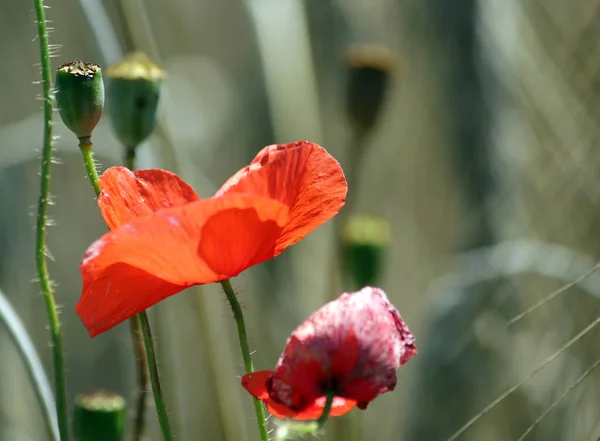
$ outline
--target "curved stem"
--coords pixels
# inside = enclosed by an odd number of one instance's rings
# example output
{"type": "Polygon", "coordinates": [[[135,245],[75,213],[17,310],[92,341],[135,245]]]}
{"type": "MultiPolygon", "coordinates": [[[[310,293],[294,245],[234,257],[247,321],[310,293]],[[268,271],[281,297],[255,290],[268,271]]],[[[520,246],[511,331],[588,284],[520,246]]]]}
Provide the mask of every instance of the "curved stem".
{"type": "MultiPolygon", "coordinates": [[[[147,358],[144,346],[140,319],[137,315],[129,319],[130,329],[130,334],[135,356],[138,382],[134,420],[133,441],[142,441],[146,428],[146,420],[145,416],[147,407],[147,397],[150,384],[150,380],[147,367],[147,358]]],[[[136,148],[126,147],[123,162],[128,169],[133,170],[135,169],[136,148]]]]}
{"type": "MultiPolygon", "coordinates": [[[[145,428],[144,414],[148,381],[148,373],[153,392],[159,420],[165,441],[173,441],[173,438],[161,388],[154,345],[147,313],[145,311],[129,319],[134,350],[138,361],[138,377],[140,384],[137,401],[134,439],[141,439],[145,428]],[[145,349],[141,347],[139,335],[142,336],[145,349]]],[[[98,174],[95,166],[92,152],[93,144],[90,139],[80,140],[79,145],[83,158],[88,177],[97,197],[101,192],[98,174]]],[[[128,151],[126,157],[128,168],[132,169],[135,154],[128,151]]]]}
{"type": "Polygon", "coordinates": [[[79,145],[83,158],[84,164],[86,169],[87,175],[97,197],[100,195],[101,191],[98,174],[95,165],[92,151],[93,147],[93,143],[89,139],[80,141],[79,145]]]}
{"type": "MultiPolygon", "coordinates": [[[[227,279],[220,282],[229,303],[233,312],[237,328],[239,341],[246,373],[252,373],[254,370],[249,347],[243,312],[232,287],[230,281],[227,279]]],[[[269,436],[267,428],[264,409],[261,401],[253,397],[257,422],[261,439],[263,441],[269,441],[269,436]]]]}
{"type": "Polygon", "coordinates": [[[34,0],[34,7],[36,15],[40,52],[43,91],[44,127],[41,169],[40,188],[36,228],[36,262],[38,277],[48,316],[52,343],[56,405],[60,436],[62,441],[69,441],[68,413],[63,345],[59,319],[46,262],[46,219],[49,195],[52,155],[52,120],[53,104],[51,76],[51,69],[48,38],[43,0],[34,0]]]}
{"type": "Polygon", "coordinates": [[[329,416],[332,406],[335,395],[334,393],[330,391],[327,394],[326,402],[321,415],[317,421],[317,428],[320,429],[323,427],[329,416]]]}
{"type": "Polygon", "coordinates": [[[148,364],[154,397],[158,415],[159,421],[165,441],[175,441],[171,431],[167,412],[161,388],[153,340],[147,313],[144,311],[139,314],[141,326],[146,352],[148,359],[148,364]]]}
{"type": "Polygon", "coordinates": [[[24,325],[4,294],[0,289],[0,322],[4,323],[8,330],[9,335],[15,344],[25,364],[26,369],[33,384],[36,395],[41,406],[44,417],[49,434],[52,441],[60,441],[60,437],[56,412],[56,406],[51,384],[45,373],[44,368],[33,343],[24,325]]]}

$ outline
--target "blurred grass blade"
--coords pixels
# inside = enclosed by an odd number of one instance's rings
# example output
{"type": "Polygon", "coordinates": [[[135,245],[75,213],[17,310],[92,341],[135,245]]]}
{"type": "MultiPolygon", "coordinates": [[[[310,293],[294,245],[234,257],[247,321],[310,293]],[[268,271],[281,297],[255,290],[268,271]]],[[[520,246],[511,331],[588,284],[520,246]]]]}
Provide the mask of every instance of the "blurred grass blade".
{"type": "Polygon", "coordinates": [[[548,414],[565,398],[578,386],[600,365],[600,359],[599,359],[588,369],[559,397],[541,414],[519,438],[517,441],[523,441],[527,436],[548,414]]]}
{"type": "Polygon", "coordinates": [[[53,390],[34,345],[24,325],[16,312],[11,306],[3,292],[0,289],[0,320],[6,327],[10,336],[24,361],[27,372],[33,384],[36,395],[41,406],[49,433],[53,441],[60,441],[57,416],[55,410],[55,402],[53,390]]]}
{"type": "Polygon", "coordinates": [[[526,310],[508,321],[508,326],[512,325],[526,316],[540,307],[544,305],[553,299],[581,282],[596,272],[600,270],[600,263],[595,265],[592,269],[573,281],[564,285],[558,289],[548,295],[544,298],[537,302],[526,310]]]}
{"type": "Polygon", "coordinates": [[[475,423],[509,395],[536,375],[585,335],[600,323],[600,317],[595,320],[565,344],[558,350],[530,372],[527,376],[515,385],[506,391],[488,405],[460,428],[451,436],[446,441],[454,441],[475,423]]]}

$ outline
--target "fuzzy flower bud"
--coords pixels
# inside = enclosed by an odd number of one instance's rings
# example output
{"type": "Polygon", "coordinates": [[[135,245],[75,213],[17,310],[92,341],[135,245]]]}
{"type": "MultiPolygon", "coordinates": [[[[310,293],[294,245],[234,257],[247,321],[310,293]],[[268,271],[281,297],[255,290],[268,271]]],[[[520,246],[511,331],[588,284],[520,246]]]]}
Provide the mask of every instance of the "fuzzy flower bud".
{"type": "Polygon", "coordinates": [[[88,140],[101,117],[104,104],[104,87],[101,68],[96,64],[84,62],[79,60],[59,66],[56,75],[55,85],[56,89],[56,100],[61,118],[66,126],[81,140],[88,140]]]}
{"type": "Polygon", "coordinates": [[[390,225],[386,220],[375,216],[361,215],[352,215],[344,227],[342,239],[344,272],[356,287],[375,285],[382,269],[385,252],[390,241],[390,225]]]}
{"type": "Polygon", "coordinates": [[[119,395],[110,392],[98,391],[91,393],[78,395],[75,400],[74,413],[74,429],[76,441],[120,441],[124,438],[126,414],[126,404],[124,399],[119,395]]]}
{"type": "Polygon", "coordinates": [[[147,138],[154,129],[157,117],[157,110],[162,84],[165,77],[165,72],[145,55],[138,52],[127,55],[122,61],[111,66],[107,71],[107,89],[109,114],[115,133],[122,145],[129,149],[133,149],[147,138]]]}
{"type": "Polygon", "coordinates": [[[384,48],[376,46],[353,46],[344,54],[343,61],[348,70],[348,76],[346,94],[346,111],[350,122],[356,132],[364,133],[370,131],[376,122],[385,101],[391,76],[395,74],[398,65],[397,56],[392,52],[384,48]]]}

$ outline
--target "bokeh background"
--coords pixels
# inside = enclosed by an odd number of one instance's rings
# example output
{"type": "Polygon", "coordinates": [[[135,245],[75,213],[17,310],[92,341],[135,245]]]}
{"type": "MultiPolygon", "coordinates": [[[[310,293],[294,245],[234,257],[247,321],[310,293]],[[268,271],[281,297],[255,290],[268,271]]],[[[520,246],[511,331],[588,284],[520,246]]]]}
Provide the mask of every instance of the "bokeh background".
{"type": "MultiPolygon", "coordinates": [[[[54,65],[80,58],[107,67],[133,49],[144,51],[168,72],[156,133],[140,149],[140,167],[159,166],[177,171],[205,197],[267,144],[307,139],[323,145],[347,167],[352,136],[343,101],[348,70],[340,61],[349,44],[377,44],[397,52],[401,66],[388,90],[382,114],[364,144],[366,149],[350,191],[355,212],[382,216],[391,223],[392,239],[379,282],[415,333],[420,354],[399,371],[398,390],[379,397],[366,412],[356,411],[328,425],[324,440],[444,441],[493,400],[528,376],[536,374],[473,424],[458,440],[514,441],[600,358],[599,332],[594,327],[539,372],[534,369],[600,316],[600,276],[593,275],[512,325],[508,320],[591,269],[600,255],[600,126],[600,2],[592,0],[177,0],[47,0],[51,43],[56,44],[54,65]]],[[[32,3],[0,2],[0,271],[0,286],[27,325],[48,373],[52,370],[46,314],[34,275],[34,222],[42,128],[37,41],[32,3]]],[[[243,370],[232,318],[218,285],[189,289],[151,309],[167,402],[178,440],[250,441],[258,438],[250,399],[238,382],[243,370]]],[[[50,267],[63,320],[70,396],[99,388],[113,390],[133,401],[135,376],[127,324],[91,340],[73,310],[80,293],[78,265],[86,247],[106,230],[85,175],[75,138],[57,121],[56,164],[52,180],[53,205],[49,244],[54,260],[50,267]]],[[[255,367],[272,368],[291,330],[332,296],[330,283],[334,250],[334,225],[331,221],[275,260],[247,271],[232,282],[245,306],[255,367]]],[[[29,379],[11,339],[0,324],[0,441],[38,441],[48,439],[29,379]]],[[[525,439],[548,441],[596,441],[600,435],[600,370],[590,373],[525,439]]],[[[105,117],[94,134],[96,156],[104,167],[121,163],[122,151],[105,117]]],[[[148,440],[161,440],[152,408],[148,440]]]]}

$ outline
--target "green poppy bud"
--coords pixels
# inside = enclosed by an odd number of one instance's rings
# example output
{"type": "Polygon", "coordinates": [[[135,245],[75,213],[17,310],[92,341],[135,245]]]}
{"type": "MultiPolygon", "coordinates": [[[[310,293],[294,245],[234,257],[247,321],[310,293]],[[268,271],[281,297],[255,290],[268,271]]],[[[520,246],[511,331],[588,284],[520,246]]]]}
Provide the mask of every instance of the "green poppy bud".
{"type": "Polygon", "coordinates": [[[396,72],[398,68],[398,57],[392,52],[384,48],[376,46],[353,46],[345,54],[343,60],[348,70],[348,74],[346,94],[346,112],[353,129],[360,133],[365,133],[372,129],[380,113],[387,95],[390,79],[396,72]]]}
{"type": "Polygon", "coordinates": [[[123,397],[114,393],[101,391],[78,395],[75,400],[73,426],[74,424],[75,441],[122,441],[124,437],[126,417],[126,403],[123,397]]]}
{"type": "Polygon", "coordinates": [[[383,265],[384,254],[391,240],[390,226],[386,220],[378,217],[366,215],[352,215],[345,224],[342,237],[344,273],[354,284],[356,288],[376,285],[383,265]]]}
{"type": "Polygon", "coordinates": [[[157,110],[161,88],[166,73],[145,55],[137,52],[128,55],[121,61],[108,68],[107,73],[107,89],[109,114],[113,128],[119,141],[128,149],[133,149],[147,138],[153,132],[157,118],[157,110]]]}
{"type": "Polygon", "coordinates": [[[66,126],[81,140],[87,141],[91,138],[92,132],[101,118],[104,102],[104,87],[101,68],[95,64],[78,60],[59,66],[56,75],[55,85],[56,89],[56,101],[61,118],[66,126]]]}

